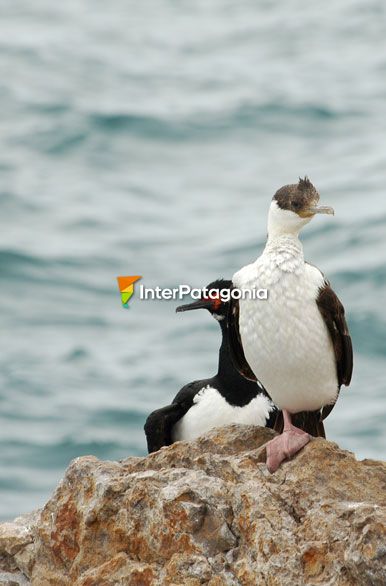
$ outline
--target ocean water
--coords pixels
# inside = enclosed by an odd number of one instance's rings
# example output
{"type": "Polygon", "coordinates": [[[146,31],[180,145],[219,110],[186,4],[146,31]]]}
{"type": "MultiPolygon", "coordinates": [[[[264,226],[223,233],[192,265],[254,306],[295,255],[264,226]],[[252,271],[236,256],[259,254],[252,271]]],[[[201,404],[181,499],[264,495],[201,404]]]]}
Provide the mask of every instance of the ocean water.
{"type": "Polygon", "coordinates": [[[386,7],[382,0],[338,0],[327,5],[299,0],[279,4],[264,0],[133,1],[70,0],[62,4],[45,0],[3,0],[0,4],[0,279],[1,285],[0,420],[0,516],[3,520],[43,505],[73,458],[87,454],[113,460],[146,453],[143,425],[148,412],[169,402],[184,383],[215,373],[220,329],[207,313],[175,314],[176,301],[143,302],[134,297],[129,310],[122,309],[115,276],[141,274],[144,286],[204,285],[218,277],[227,277],[259,255],[265,242],[267,208],[275,189],[307,173],[319,189],[323,203],[335,206],[336,217],[317,217],[302,233],[306,257],[325,272],[346,308],[355,350],[355,369],[351,388],[342,390],[339,402],[326,423],[328,437],[363,458],[385,458],[386,241],[386,7]]]}

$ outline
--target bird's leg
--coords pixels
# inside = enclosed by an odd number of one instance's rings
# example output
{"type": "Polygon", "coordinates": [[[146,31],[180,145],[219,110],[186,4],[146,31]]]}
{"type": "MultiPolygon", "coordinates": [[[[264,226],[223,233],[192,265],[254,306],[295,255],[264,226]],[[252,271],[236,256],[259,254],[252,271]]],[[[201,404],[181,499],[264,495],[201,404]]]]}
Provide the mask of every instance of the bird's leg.
{"type": "Polygon", "coordinates": [[[282,434],[270,441],[266,446],[267,456],[267,469],[272,473],[276,471],[284,460],[292,457],[310,441],[310,435],[302,430],[294,426],[291,421],[291,414],[287,411],[283,409],[284,428],[282,434]]]}

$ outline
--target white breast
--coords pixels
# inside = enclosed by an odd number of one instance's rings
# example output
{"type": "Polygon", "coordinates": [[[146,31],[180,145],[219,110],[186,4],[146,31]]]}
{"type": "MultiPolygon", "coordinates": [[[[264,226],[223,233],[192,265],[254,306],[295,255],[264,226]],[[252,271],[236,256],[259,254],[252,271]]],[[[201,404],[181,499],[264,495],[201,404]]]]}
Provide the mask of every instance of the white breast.
{"type": "Polygon", "coordinates": [[[235,423],[246,424],[251,424],[259,426],[264,426],[273,407],[268,398],[263,395],[258,395],[243,407],[233,406],[228,403],[217,390],[208,386],[199,391],[195,397],[193,406],[188,411],[174,427],[173,432],[173,441],[185,440],[189,441],[196,438],[215,427],[219,427],[235,423]]]}
{"type": "Polygon", "coordinates": [[[235,274],[233,279],[234,285],[241,288],[260,287],[269,289],[267,301],[257,300],[240,300],[239,328],[246,359],[254,372],[265,387],[275,404],[294,413],[299,411],[320,409],[324,405],[335,402],[338,390],[335,357],[329,333],[316,303],[319,289],[324,284],[324,278],[318,269],[304,262],[301,244],[297,239],[290,237],[267,246],[262,256],[254,263],[245,267],[235,274]]]}

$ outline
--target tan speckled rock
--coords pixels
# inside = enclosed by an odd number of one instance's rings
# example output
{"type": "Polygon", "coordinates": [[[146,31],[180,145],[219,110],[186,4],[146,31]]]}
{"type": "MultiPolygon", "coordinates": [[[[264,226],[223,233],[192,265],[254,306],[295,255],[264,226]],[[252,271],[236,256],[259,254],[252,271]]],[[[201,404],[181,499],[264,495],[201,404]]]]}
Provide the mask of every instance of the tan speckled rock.
{"type": "Polygon", "coordinates": [[[386,584],[386,464],[374,461],[357,462],[353,455],[322,439],[313,440],[295,459],[284,464],[276,474],[270,475],[265,468],[263,444],[274,434],[270,430],[244,426],[233,426],[213,431],[193,443],[177,443],[145,458],[130,458],[119,463],[99,461],[91,456],[77,459],[70,465],[61,484],[27,533],[11,524],[0,525],[0,554],[7,563],[6,571],[22,571],[34,586],[218,586],[303,586],[380,586],[386,584]]]}

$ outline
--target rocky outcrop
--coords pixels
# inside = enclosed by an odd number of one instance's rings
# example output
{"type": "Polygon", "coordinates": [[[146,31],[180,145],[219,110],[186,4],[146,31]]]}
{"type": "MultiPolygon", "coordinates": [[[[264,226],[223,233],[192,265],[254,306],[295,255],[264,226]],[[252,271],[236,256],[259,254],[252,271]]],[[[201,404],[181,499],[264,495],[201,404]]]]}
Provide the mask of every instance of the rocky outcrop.
{"type": "Polygon", "coordinates": [[[274,435],[270,430],[246,426],[233,426],[213,431],[192,443],[177,443],[145,458],[129,458],[121,462],[102,462],[91,456],[79,458],[71,464],[53,496],[41,512],[0,526],[0,585],[73,586],[197,586],[314,585],[353,586],[386,584],[386,464],[375,461],[357,461],[352,454],[325,440],[315,439],[293,460],[286,463],[273,475],[269,474],[264,463],[264,443],[274,435]]]}

